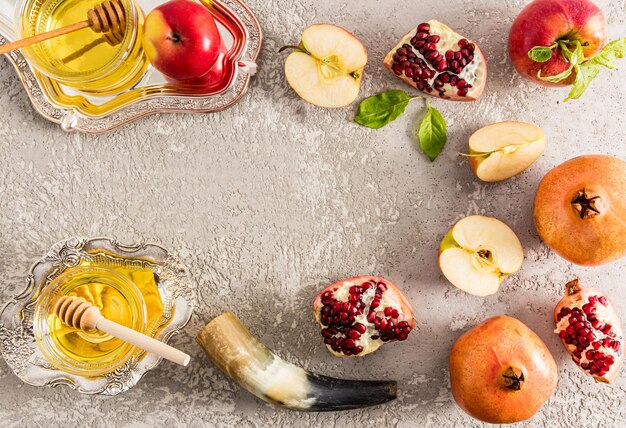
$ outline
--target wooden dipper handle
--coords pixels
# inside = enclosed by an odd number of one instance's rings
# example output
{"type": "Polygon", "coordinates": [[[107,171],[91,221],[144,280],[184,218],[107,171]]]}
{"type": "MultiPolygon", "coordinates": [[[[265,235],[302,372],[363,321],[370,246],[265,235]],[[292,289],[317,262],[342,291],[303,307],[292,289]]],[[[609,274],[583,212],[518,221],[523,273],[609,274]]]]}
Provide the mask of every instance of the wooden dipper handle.
{"type": "Polygon", "coordinates": [[[77,298],[72,296],[63,296],[58,299],[53,308],[53,311],[63,323],[69,326],[83,330],[97,329],[154,354],[183,366],[188,366],[190,359],[189,355],[153,338],[138,332],[122,325],[109,320],[102,316],[99,309],[81,297],[77,298]]]}
{"type": "Polygon", "coordinates": [[[120,0],[109,0],[88,11],[87,20],[56,29],[0,46],[0,55],[34,44],[80,30],[86,28],[90,28],[97,33],[115,33],[117,38],[125,32],[126,22],[125,12],[120,0]]]}

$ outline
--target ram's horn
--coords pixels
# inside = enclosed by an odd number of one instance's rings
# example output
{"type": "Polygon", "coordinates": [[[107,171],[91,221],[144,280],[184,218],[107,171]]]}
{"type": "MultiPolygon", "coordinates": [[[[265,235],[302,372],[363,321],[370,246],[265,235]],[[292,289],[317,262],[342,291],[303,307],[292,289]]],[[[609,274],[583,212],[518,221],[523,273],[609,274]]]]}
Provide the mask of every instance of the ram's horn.
{"type": "Polygon", "coordinates": [[[395,381],[364,381],[339,379],[313,374],[280,358],[255,338],[231,311],[219,316],[206,325],[197,335],[196,340],[215,364],[240,385],[258,397],[272,404],[299,411],[331,411],[352,409],[381,404],[397,398],[397,385],[395,381]]]}

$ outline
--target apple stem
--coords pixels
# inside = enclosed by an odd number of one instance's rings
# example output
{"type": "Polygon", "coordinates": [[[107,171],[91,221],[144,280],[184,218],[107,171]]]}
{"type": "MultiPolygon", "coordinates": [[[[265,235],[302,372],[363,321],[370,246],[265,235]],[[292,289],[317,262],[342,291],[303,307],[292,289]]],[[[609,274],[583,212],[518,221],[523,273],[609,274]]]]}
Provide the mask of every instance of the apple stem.
{"type": "Polygon", "coordinates": [[[299,46],[293,45],[287,45],[282,47],[281,47],[278,52],[280,53],[288,49],[296,50],[306,54],[310,54],[307,50],[299,46]]]}

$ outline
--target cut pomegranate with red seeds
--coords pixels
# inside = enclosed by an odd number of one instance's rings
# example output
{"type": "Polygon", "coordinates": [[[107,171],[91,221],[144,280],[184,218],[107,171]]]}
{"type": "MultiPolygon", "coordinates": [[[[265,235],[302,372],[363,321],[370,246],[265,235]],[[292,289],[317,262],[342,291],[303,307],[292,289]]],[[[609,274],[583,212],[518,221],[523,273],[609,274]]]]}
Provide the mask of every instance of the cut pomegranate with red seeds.
{"type": "Polygon", "coordinates": [[[605,295],[600,290],[584,287],[576,279],[566,284],[565,295],[557,305],[554,313],[557,333],[568,351],[572,355],[572,359],[586,374],[590,375],[598,382],[610,383],[616,379],[625,356],[623,344],[624,338],[618,315],[605,295]]]}
{"type": "Polygon", "coordinates": [[[330,352],[337,356],[361,356],[375,351],[386,342],[406,340],[416,324],[411,305],[401,291],[392,283],[384,278],[371,276],[360,276],[341,281],[331,285],[319,293],[313,304],[315,318],[322,327],[321,334],[330,352]]]}
{"type": "Polygon", "coordinates": [[[457,101],[473,101],[479,98],[485,86],[487,75],[487,67],[485,57],[476,43],[458,34],[441,22],[435,20],[431,20],[426,23],[422,23],[409,33],[389,52],[384,61],[386,68],[395,75],[410,85],[423,92],[435,95],[445,99],[457,101]],[[445,75],[449,76],[447,81],[440,78],[445,75]],[[460,82],[464,82],[464,86],[459,86],[460,82]]]}

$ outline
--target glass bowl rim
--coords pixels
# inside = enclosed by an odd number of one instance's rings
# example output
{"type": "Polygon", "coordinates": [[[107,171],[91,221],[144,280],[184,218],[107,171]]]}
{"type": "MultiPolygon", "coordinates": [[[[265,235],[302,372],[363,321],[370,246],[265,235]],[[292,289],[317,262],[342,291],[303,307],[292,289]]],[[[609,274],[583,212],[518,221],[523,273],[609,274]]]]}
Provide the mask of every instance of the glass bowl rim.
{"type": "Polygon", "coordinates": [[[42,316],[41,311],[47,311],[51,304],[56,292],[61,284],[67,279],[86,272],[106,272],[115,276],[122,282],[137,305],[139,310],[139,317],[135,326],[145,331],[147,324],[145,302],[142,294],[133,281],[116,270],[105,266],[83,266],[79,265],[65,270],[59,275],[51,279],[43,288],[41,294],[36,303],[33,320],[33,334],[42,355],[57,369],[70,374],[86,377],[100,376],[114,371],[128,362],[132,356],[143,351],[133,345],[129,345],[121,358],[106,366],[90,367],[85,363],[79,363],[62,353],[51,338],[46,315],[42,316]]]}
{"type": "MultiPolygon", "coordinates": [[[[127,12],[131,12],[132,19],[127,19],[124,38],[115,54],[108,63],[97,69],[99,77],[85,78],[93,74],[95,69],[88,72],[58,73],[56,68],[52,66],[32,49],[29,46],[20,50],[31,66],[46,76],[61,82],[74,83],[89,83],[100,80],[102,76],[108,74],[122,63],[130,53],[128,47],[137,42],[141,43],[141,40],[136,40],[139,36],[139,28],[138,23],[140,11],[140,7],[136,4],[135,0],[121,0],[127,12]]],[[[15,33],[18,38],[22,38],[30,36],[30,31],[26,34],[22,34],[22,18],[31,7],[38,1],[43,2],[47,0],[20,0],[15,10],[15,33]]],[[[59,0],[60,3],[65,0],[59,0]]]]}

